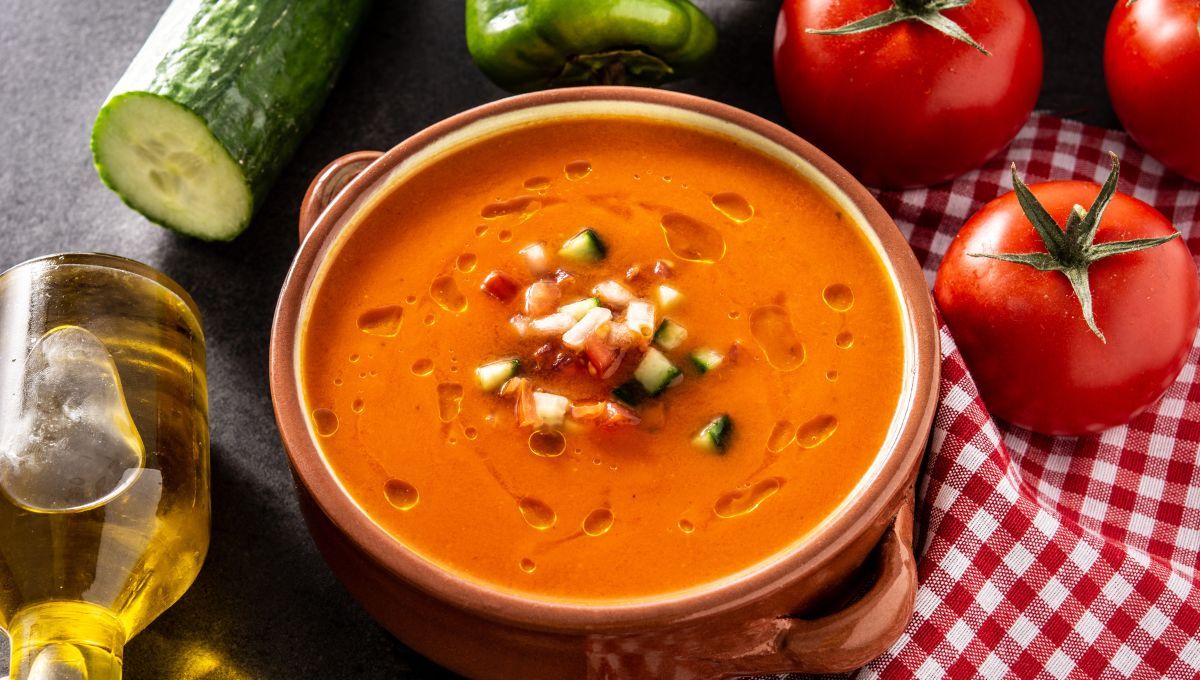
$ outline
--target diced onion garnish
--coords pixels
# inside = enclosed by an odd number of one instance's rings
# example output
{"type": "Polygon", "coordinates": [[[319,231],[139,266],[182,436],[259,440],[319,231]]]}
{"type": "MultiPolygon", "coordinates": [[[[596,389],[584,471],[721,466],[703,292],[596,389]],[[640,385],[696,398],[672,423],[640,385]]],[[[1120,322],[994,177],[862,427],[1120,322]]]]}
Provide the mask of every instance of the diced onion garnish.
{"type": "MultiPolygon", "coordinates": [[[[578,351],[583,348],[588,338],[612,318],[612,311],[603,307],[596,307],[589,310],[578,322],[574,322],[562,336],[562,341],[565,346],[578,351]]],[[[560,313],[558,314],[573,318],[568,314],[560,313]]]]}
{"type": "Polygon", "coordinates": [[[659,306],[665,311],[671,309],[681,301],[684,296],[678,290],[666,285],[660,285],[657,289],[657,298],[659,306]]]}
{"type": "Polygon", "coordinates": [[[529,326],[532,334],[539,335],[555,335],[566,332],[576,324],[575,320],[571,315],[559,312],[547,316],[531,320],[529,326]]]}
{"type": "Polygon", "coordinates": [[[542,424],[554,427],[561,426],[565,420],[566,414],[570,406],[569,400],[563,396],[547,392],[535,391],[533,396],[536,413],[542,424]]]}
{"type": "Polygon", "coordinates": [[[655,309],[653,305],[645,300],[636,299],[629,302],[626,310],[625,323],[635,332],[644,337],[650,337],[655,331],[655,309]]]}
{"type": "Polygon", "coordinates": [[[538,242],[522,248],[519,252],[531,273],[535,275],[541,275],[549,271],[549,261],[544,242],[538,242]]]}
{"type": "Polygon", "coordinates": [[[606,280],[596,285],[592,291],[604,304],[617,309],[624,308],[630,301],[634,299],[634,294],[628,289],[617,281],[611,280],[606,280]]]}
{"type": "Polygon", "coordinates": [[[561,293],[558,284],[550,281],[536,281],[525,290],[525,313],[532,317],[538,317],[550,314],[556,310],[561,293]]]}

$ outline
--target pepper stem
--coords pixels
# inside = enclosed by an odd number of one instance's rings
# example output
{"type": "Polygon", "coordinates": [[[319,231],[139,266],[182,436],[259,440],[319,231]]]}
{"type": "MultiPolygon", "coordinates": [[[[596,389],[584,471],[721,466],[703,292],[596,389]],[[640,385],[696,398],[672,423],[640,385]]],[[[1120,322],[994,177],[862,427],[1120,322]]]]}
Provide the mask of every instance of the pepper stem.
{"type": "Polygon", "coordinates": [[[1092,205],[1085,211],[1081,205],[1074,205],[1063,228],[1058,225],[1018,175],[1015,164],[1011,167],[1014,191],[1023,211],[1043,242],[1047,252],[1019,253],[967,253],[972,257],[984,257],[1033,267],[1041,271],[1059,271],[1067,278],[1080,305],[1085,322],[1102,343],[1107,340],[1095,320],[1092,295],[1088,273],[1092,263],[1105,258],[1155,247],[1179,237],[1178,231],[1168,236],[1099,243],[1094,243],[1101,217],[1116,192],[1119,175],[1119,158],[1111,153],[1112,167],[1109,175],[1092,205]]]}
{"type": "Polygon", "coordinates": [[[807,33],[825,35],[845,35],[870,31],[904,21],[917,21],[925,24],[952,38],[965,43],[985,55],[990,56],[990,52],[979,43],[964,29],[956,22],[941,13],[945,10],[969,6],[974,0],[892,0],[893,7],[833,29],[806,29],[807,33]]]}

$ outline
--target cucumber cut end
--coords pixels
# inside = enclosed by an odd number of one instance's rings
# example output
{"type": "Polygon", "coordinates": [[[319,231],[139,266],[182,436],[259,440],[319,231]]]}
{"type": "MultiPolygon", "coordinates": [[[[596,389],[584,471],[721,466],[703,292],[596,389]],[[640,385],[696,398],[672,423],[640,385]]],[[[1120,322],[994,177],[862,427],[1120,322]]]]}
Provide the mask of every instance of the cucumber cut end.
{"type": "Polygon", "coordinates": [[[164,97],[149,92],[129,92],[110,99],[102,108],[93,127],[91,144],[94,162],[102,181],[119,195],[123,201],[153,222],[187,235],[207,240],[230,240],[242,232],[248,224],[253,210],[253,196],[241,168],[198,116],[185,107],[164,97]]]}

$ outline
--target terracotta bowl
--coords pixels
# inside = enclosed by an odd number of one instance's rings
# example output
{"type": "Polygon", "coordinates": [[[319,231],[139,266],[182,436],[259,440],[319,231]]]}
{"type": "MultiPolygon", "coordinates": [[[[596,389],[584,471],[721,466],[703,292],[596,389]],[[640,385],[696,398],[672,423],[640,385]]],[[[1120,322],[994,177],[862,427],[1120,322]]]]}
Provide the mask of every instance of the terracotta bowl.
{"type": "Polygon", "coordinates": [[[708,100],[667,91],[626,88],[580,88],[522,95],[476,108],[429,127],[385,153],[360,151],[337,160],[319,174],[305,197],[300,220],[301,246],[281,292],[272,333],[270,379],[278,426],[291,463],[302,508],[315,541],[334,572],[374,618],[412,648],[455,671],[474,677],[710,677],[786,670],[835,673],[862,665],[894,643],[911,616],[916,585],[912,538],[912,492],[935,407],[938,375],[936,326],[926,282],[907,243],[891,219],[860,183],[823,153],[786,130],[746,112],[708,100]],[[431,564],[378,526],[358,508],[327,466],[307,424],[299,380],[298,353],[305,303],[317,273],[360,208],[374,194],[402,182],[438,154],[519,125],[557,117],[598,115],[661,119],[731,137],[783,161],[826,191],[867,234],[887,263],[902,302],[906,353],[904,389],[886,442],[867,475],[834,514],[791,548],[731,578],[656,599],[600,604],[540,600],[491,589],[431,564]]]}

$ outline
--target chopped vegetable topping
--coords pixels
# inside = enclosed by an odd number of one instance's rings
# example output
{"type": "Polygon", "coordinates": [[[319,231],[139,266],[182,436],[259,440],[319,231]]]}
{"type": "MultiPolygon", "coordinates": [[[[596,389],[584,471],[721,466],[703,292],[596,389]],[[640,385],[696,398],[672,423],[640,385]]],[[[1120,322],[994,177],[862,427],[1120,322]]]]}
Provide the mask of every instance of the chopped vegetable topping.
{"type": "Polygon", "coordinates": [[[519,252],[531,273],[536,276],[541,276],[549,271],[549,262],[544,242],[538,242],[522,248],[519,252]]]}
{"type": "Polygon", "coordinates": [[[684,327],[670,319],[664,318],[653,337],[653,341],[662,348],[668,350],[673,350],[678,348],[687,338],[687,332],[684,327]]]}
{"type": "Polygon", "coordinates": [[[600,300],[594,296],[564,305],[557,310],[560,312],[569,314],[579,321],[589,310],[600,306],[600,300]]]}
{"type": "Polygon", "coordinates": [[[672,308],[680,302],[683,297],[681,293],[675,289],[664,284],[657,287],[657,296],[658,304],[664,311],[672,308]]]}
{"type": "Polygon", "coordinates": [[[559,251],[559,256],[572,261],[582,263],[593,263],[604,259],[608,250],[597,233],[590,228],[586,228],[566,241],[559,251]]]}
{"type": "Polygon", "coordinates": [[[561,294],[558,284],[550,281],[536,281],[527,288],[525,294],[525,313],[532,317],[544,316],[552,313],[556,310],[561,294]]]}
{"type": "Polygon", "coordinates": [[[733,429],[732,421],[727,414],[721,414],[708,423],[693,439],[693,443],[700,448],[719,454],[724,452],[728,445],[733,429]]]}
{"type": "Polygon", "coordinates": [[[513,378],[502,388],[502,392],[509,393],[516,393],[515,414],[518,426],[538,426],[540,423],[533,394],[533,386],[529,380],[522,378],[513,378]]]}
{"type": "Polygon", "coordinates": [[[675,366],[658,349],[650,348],[646,353],[634,373],[635,378],[650,396],[656,396],[668,387],[681,375],[681,371],[675,366]]]}
{"type": "Polygon", "coordinates": [[[485,292],[502,302],[506,302],[512,299],[517,293],[519,289],[518,285],[512,278],[500,271],[492,271],[485,278],[481,288],[485,292]]]}
{"type": "Polygon", "coordinates": [[[629,349],[643,347],[646,345],[649,338],[634,331],[623,322],[615,322],[610,325],[609,329],[608,340],[610,344],[623,349],[629,349]]]}
{"type": "Polygon", "coordinates": [[[696,349],[690,354],[689,358],[694,366],[700,374],[704,374],[716,368],[723,362],[725,357],[719,352],[713,349],[706,347],[696,349]]]}
{"type": "Polygon", "coordinates": [[[632,410],[621,404],[611,401],[600,401],[572,405],[570,412],[571,418],[577,421],[592,424],[603,427],[630,426],[636,426],[642,421],[632,410]]]}
{"type": "Polygon", "coordinates": [[[569,401],[566,397],[548,392],[537,391],[532,394],[539,427],[545,425],[552,427],[557,427],[562,425],[570,405],[569,401]]]}
{"type": "MultiPolygon", "coordinates": [[[[684,295],[676,288],[654,280],[672,277],[674,264],[658,259],[652,268],[634,263],[626,272],[627,284],[610,278],[592,286],[591,296],[560,305],[565,290],[587,288],[573,274],[560,268],[550,274],[545,244],[536,242],[521,249],[520,254],[537,280],[523,290],[523,312],[510,317],[510,323],[522,338],[536,339],[540,344],[529,356],[501,358],[474,369],[481,388],[514,399],[518,427],[563,427],[568,415],[576,423],[604,428],[638,426],[643,420],[632,408],[682,380],[682,371],[664,353],[682,348],[689,333],[677,320],[661,317],[661,311],[678,305],[684,295]],[[600,391],[609,387],[602,383],[620,375],[624,382],[611,391],[611,398],[597,398],[597,392],[558,377],[553,384],[569,384],[582,400],[536,389],[534,381],[567,371],[595,381],[600,391]],[[626,355],[637,357],[637,365],[632,370],[622,367],[626,355]],[[530,377],[516,377],[523,369],[530,377]]],[[[564,244],[558,255],[576,262],[594,262],[605,256],[605,247],[593,230],[585,229],[564,244]]],[[[718,453],[724,449],[732,425],[727,415],[714,419],[695,438],[696,443],[718,453]]],[[[486,278],[482,289],[501,300],[512,300],[521,289],[505,272],[492,271],[486,278]]],[[[706,346],[686,355],[701,375],[719,366],[728,357],[706,346]]],[[[728,363],[735,363],[732,349],[728,363]]]]}
{"type": "Polygon", "coordinates": [[[616,372],[626,351],[610,346],[608,342],[597,333],[593,333],[585,342],[584,353],[595,376],[606,379],[616,372]]]}
{"type": "Polygon", "coordinates": [[[507,358],[479,366],[475,370],[477,380],[481,388],[486,391],[495,391],[516,374],[520,367],[520,361],[515,358],[507,358]]]}
{"type": "Polygon", "coordinates": [[[654,333],[655,325],[655,307],[645,300],[636,299],[629,302],[627,307],[625,323],[632,330],[642,336],[648,338],[654,333]]]}
{"type": "Polygon", "coordinates": [[[650,396],[643,387],[641,383],[634,379],[623,383],[612,391],[612,396],[621,401],[631,406],[635,406],[646,400],[650,396]]]}
{"type": "Polygon", "coordinates": [[[570,314],[559,313],[554,316],[564,316],[573,321],[561,338],[565,346],[577,350],[582,349],[589,337],[598,331],[602,325],[608,322],[612,316],[611,310],[603,307],[597,307],[590,310],[576,323],[570,314]]]}
{"type": "Polygon", "coordinates": [[[596,285],[593,289],[592,293],[596,296],[605,304],[614,308],[623,308],[636,297],[630,290],[618,282],[611,280],[607,280],[596,285]]]}
{"type": "Polygon", "coordinates": [[[531,320],[529,323],[531,330],[538,335],[554,335],[563,333],[572,328],[576,323],[575,319],[569,314],[561,313],[555,313],[547,316],[531,320]]]}

